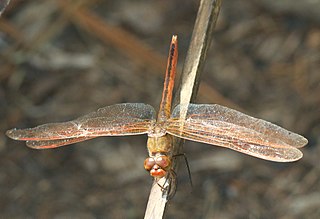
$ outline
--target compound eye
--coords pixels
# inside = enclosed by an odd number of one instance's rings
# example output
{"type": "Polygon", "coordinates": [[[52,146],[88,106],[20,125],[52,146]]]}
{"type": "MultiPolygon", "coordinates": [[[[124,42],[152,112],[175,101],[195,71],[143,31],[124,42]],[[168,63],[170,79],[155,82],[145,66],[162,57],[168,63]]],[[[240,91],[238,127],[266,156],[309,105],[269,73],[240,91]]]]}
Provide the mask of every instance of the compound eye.
{"type": "Polygon", "coordinates": [[[160,166],[160,167],[164,169],[168,169],[170,167],[171,163],[170,159],[166,156],[160,156],[156,158],[155,163],[160,166]]]}
{"type": "Polygon", "coordinates": [[[145,158],[144,164],[144,168],[148,171],[150,171],[152,168],[156,163],[154,159],[155,158],[150,158],[150,157],[146,159],[145,158]]]}

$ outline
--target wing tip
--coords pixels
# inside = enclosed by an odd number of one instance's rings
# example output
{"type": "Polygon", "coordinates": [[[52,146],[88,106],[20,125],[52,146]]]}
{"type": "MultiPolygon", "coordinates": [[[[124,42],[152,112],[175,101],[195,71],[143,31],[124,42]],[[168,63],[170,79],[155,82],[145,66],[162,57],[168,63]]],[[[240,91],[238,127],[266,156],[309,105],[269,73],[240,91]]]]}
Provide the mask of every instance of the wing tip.
{"type": "Polygon", "coordinates": [[[14,129],[7,130],[5,133],[6,136],[14,140],[17,140],[24,141],[33,139],[35,137],[32,135],[33,134],[28,132],[28,129],[22,129],[12,128],[14,129]]]}
{"type": "Polygon", "coordinates": [[[6,136],[10,138],[15,140],[19,140],[20,139],[16,136],[15,132],[16,134],[17,129],[15,128],[13,129],[7,130],[5,133],[6,136]]]}
{"type": "Polygon", "coordinates": [[[299,149],[295,148],[290,148],[286,153],[282,154],[278,157],[272,157],[262,158],[271,161],[278,162],[282,163],[293,162],[300,160],[303,156],[303,154],[299,149]]]}
{"type": "Polygon", "coordinates": [[[308,139],[302,136],[300,136],[300,138],[298,142],[298,148],[306,146],[308,143],[308,139]]]}

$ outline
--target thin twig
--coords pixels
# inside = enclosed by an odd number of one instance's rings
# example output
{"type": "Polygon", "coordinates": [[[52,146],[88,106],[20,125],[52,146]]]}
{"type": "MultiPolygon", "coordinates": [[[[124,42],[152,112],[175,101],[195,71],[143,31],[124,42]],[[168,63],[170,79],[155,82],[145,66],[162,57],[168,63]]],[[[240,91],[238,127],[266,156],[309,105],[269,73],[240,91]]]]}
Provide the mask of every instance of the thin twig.
{"type": "Polygon", "coordinates": [[[8,5],[10,1],[11,0],[0,0],[0,17],[1,15],[5,9],[8,5]]]}
{"type": "MultiPolygon", "coordinates": [[[[161,55],[148,46],[131,33],[120,28],[110,24],[105,20],[95,14],[85,7],[70,11],[69,8],[73,5],[72,1],[59,0],[61,1],[57,1],[62,10],[70,14],[69,18],[82,29],[87,30],[89,34],[94,35],[107,45],[113,45],[120,50],[120,51],[133,60],[142,65],[152,69],[150,72],[158,75],[162,75],[165,68],[166,60],[166,56],[161,55]]],[[[200,98],[209,102],[215,101],[217,103],[235,109],[239,109],[241,108],[231,101],[224,97],[216,90],[203,81],[200,90],[200,98]]],[[[212,5],[212,1],[208,1],[208,5],[212,5]]],[[[203,25],[204,28],[207,25],[203,25]]],[[[205,36],[210,34],[204,34],[205,36]]],[[[142,75],[143,71],[141,71],[142,75]]]]}
{"type": "MultiPolygon", "coordinates": [[[[199,85],[200,74],[203,68],[208,48],[211,41],[212,33],[219,14],[221,4],[221,0],[201,0],[196,20],[190,45],[182,73],[181,77],[181,81],[176,93],[174,103],[173,105],[181,104],[186,105],[195,100],[199,85]]],[[[158,184],[154,182],[151,189],[144,219],[158,219],[163,217],[167,201],[167,190],[162,191],[162,190],[158,184]]],[[[174,137],[173,154],[181,154],[183,144],[181,140],[174,137]]],[[[170,185],[170,178],[166,179],[162,178],[159,184],[162,185],[166,183],[165,187],[170,185]]],[[[173,167],[176,172],[177,170],[177,164],[173,158],[173,167]]]]}
{"type": "MultiPolygon", "coordinates": [[[[74,11],[70,11],[70,18],[72,21],[83,29],[87,30],[89,33],[94,35],[98,38],[103,42],[108,45],[113,44],[128,56],[139,63],[140,61],[145,67],[145,63],[149,63],[151,68],[156,71],[160,71],[158,70],[161,69],[161,71],[165,70],[165,64],[166,58],[163,57],[153,52],[153,49],[149,47],[133,35],[124,30],[119,27],[114,26],[110,25],[100,17],[94,13],[84,7],[74,11]]],[[[63,10],[67,10],[70,6],[70,1],[58,0],[59,5],[63,10]]]]}

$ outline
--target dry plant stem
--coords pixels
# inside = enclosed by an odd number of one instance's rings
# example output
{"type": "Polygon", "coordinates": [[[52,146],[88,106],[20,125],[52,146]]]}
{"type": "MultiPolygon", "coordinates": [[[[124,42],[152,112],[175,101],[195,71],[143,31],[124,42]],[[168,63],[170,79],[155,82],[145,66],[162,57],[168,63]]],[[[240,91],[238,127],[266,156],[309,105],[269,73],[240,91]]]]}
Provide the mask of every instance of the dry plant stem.
{"type": "MultiPolygon", "coordinates": [[[[129,57],[142,65],[152,69],[150,72],[157,74],[163,74],[166,58],[150,48],[129,32],[117,27],[111,25],[85,7],[79,8],[76,10],[68,11],[73,3],[64,0],[60,0],[58,3],[62,10],[70,14],[69,19],[71,20],[82,29],[87,30],[89,34],[91,34],[95,36],[108,46],[112,45],[119,49],[123,53],[129,57]]],[[[200,98],[206,102],[215,102],[222,105],[228,106],[235,109],[239,109],[241,108],[224,97],[216,90],[204,82],[202,82],[200,98]]],[[[212,3],[212,1],[208,1],[208,5],[212,3]]],[[[216,1],[217,6],[220,1],[216,1]]]]}
{"type": "MultiPolygon", "coordinates": [[[[60,0],[56,2],[61,9],[62,15],[45,31],[49,33],[45,33],[41,32],[41,36],[36,35],[35,38],[26,42],[20,37],[24,35],[21,29],[17,28],[11,23],[3,18],[0,19],[0,31],[4,32],[11,36],[17,45],[6,53],[11,54],[20,44],[27,50],[32,44],[32,49],[37,48],[60,32],[68,22],[72,21],[74,23],[81,29],[87,30],[90,34],[95,36],[108,46],[111,44],[120,50],[135,61],[151,68],[151,73],[159,74],[163,74],[165,63],[165,57],[150,49],[137,38],[130,33],[117,27],[113,27],[100,17],[89,11],[87,7],[91,3],[80,1],[72,2],[60,0]],[[137,51],[142,51],[138,53],[137,51]]],[[[214,102],[243,112],[244,110],[234,103],[221,95],[217,90],[210,86],[204,81],[200,87],[199,98],[204,102],[214,102]]],[[[17,2],[13,0],[6,10],[10,10],[17,2]]],[[[15,63],[7,57],[2,56],[3,59],[8,59],[6,63],[15,63]]]]}
{"type": "MultiPolygon", "coordinates": [[[[83,7],[75,11],[70,11],[70,19],[76,24],[90,33],[94,35],[106,44],[110,45],[111,44],[115,45],[118,48],[126,55],[139,63],[139,62],[143,65],[150,63],[149,67],[158,72],[160,68],[163,73],[165,62],[165,58],[153,52],[151,48],[148,47],[135,37],[131,34],[118,27],[110,25],[94,13],[83,7]]],[[[64,10],[68,10],[70,3],[69,1],[59,0],[58,2],[60,7],[64,10]]]]}
{"type": "MultiPolygon", "coordinates": [[[[207,52],[212,36],[212,32],[219,14],[221,4],[221,0],[201,0],[196,20],[190,45],[181,77],[181,81],[176,94],[173,106],[179,104],[187,104],[195,100],[199,85],[200,72],[202,71],[207,52]]],[[[167,191],[163,191],[157,183],[153,182],[144,219],[156,219],[163,218],[167,201],[167,191]]],[[[179,154],[182,150],[182,145],[181,141],[174,137],[173,154],[179,154]]],[[[167,179],[163,178],[157,182],[161,185],[168,183],[164,187],[170,184],[170,178],[167,179]]],[[[173,161],[173,167],[175,171],[178,169],[174,158],[173,161]]]]}
{"type": "Polygon", "coordinates": [[[0,0],[0,17],[1,15],[7,6],[9,4],[10,0],[0,0]]]}
{"type": "MultiPolygon", "coordinates": [[[[65,13],[60,13],[53,23],[50,26],[46,26],[45,31],[38,31],[38,33],[34,35],[31,39],[27,40],[21,36],[23,36],[26,34],[19,29],[20,28],[15,27],[13,23],[2,18],[0,20],[0,29],[7,33],[15,40],[15,44],[7,49],[3,54],[8,54],[1,58],[6,60],[8,64],[9,63],[16,63],[9,57],[14,57],[15,51],[19,50],[21,54],[27,55],[27,53],[31,51],[35,51],[42,46],[48,42],[56,35],[61,32],[61,31],[68,23],[67,17],[72,11],[76,11],[80,7],[84,5],[83,1],[78,1],[69,5],[68,10],[66,9],[65,13]]],[[[49,16],[53,13],[55,13],[58,11],[54,8],[48,16],[49,16]]]]}

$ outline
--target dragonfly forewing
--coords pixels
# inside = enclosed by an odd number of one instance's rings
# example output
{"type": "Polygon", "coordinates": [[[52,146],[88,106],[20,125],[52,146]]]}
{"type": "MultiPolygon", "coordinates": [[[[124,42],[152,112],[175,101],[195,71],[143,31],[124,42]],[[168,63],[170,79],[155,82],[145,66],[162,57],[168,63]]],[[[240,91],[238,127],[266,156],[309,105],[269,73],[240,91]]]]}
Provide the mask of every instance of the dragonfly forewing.
{"type": "Polygon", "coordinates": [[[302,153],[295,147],[301,147],[307,144],[307,140],[303,137],[282,128],[269,122],[249,116],[237,111],[219,105],[201,104],[191,104],[187,106],[177,106],[174,110],[172,116],[168,122],[167,133],[186,139],[215,145],[229,148],[253,156],[269,160],[281,162],[293,161],[302,158],[302,153]],[[184,109],[188,109],[185,118],[180,117],[180,113],[184,109]]]}
{"type": "Polygon", "coordinates": [[[80,137],[78,138],[73,138],[61,139],[53,140],[35,141],[26,141],[26,145],[31,148],[36,149],[46,149],[59,147],[84,141],[94,138],[96,137],[80,137]]]}
{"type": "MultiPolygon", "coordinates": [[[[151,126],[155,121],[155,111],[153,107],[149,105],[141,103],[124,103],[105,107],[100,109],[97,111],[68,122],[44,124],[33,128],[23,129],[14,129],[7,131],[7,135],[11,138],[18,140],[22,140],[34,142],[35,141],[49,141],[62,139],[67,143],[64,139],[74,139],[72,140],[67,140],[71,143],[78,142],[82,140],[86,140],[90,138],[102,136],[116,136],[135,135],[147,133],[151,126]]],[[[57,141],[60,145],[64,141],[57,141]]]]}

